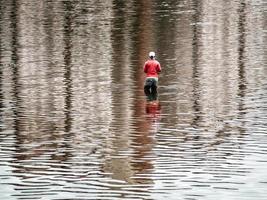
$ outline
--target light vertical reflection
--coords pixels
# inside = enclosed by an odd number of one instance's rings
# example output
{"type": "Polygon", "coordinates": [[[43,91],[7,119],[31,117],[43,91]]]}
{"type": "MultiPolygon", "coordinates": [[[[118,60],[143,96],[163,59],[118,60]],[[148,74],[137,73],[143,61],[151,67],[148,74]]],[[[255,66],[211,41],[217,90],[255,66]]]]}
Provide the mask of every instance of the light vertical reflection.
{"type": "Polygon", "coordinates": [[[211,5],[208,1],[203,1],[201,4],[201,17],[195,22],[194,26],[196,26],[198,31],[198,36],[201,43],[198,43],[198,58],[199,82],[200,98],[203,116],[201,127],[202,126],[206,127],[210,130],[220,131],[224,128],[222,116],[224,116],[224,120],[230,119],[231,116],[237,111],[236,98],[238,90],[238,60],[237,37],[239,34],[237,19],[238,19],[238,2],[218,2],[211,5]]]}

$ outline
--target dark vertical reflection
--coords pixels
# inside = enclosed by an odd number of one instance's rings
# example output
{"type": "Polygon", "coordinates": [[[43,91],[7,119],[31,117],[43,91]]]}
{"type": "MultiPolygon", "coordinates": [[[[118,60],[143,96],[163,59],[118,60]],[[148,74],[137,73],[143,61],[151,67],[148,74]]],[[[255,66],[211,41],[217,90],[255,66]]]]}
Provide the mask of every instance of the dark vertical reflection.
{"type": "MultiPolygon", "coordinates": [[[[45,77],[46,79],[50,79],[51,75],[52,73],[53,74],[55,70],[53,69],[54,67],[54,63],[52,62],[53,58],[53,50],[54,46],[53,37],[53,6],[52,2],[49,2],[49,1],[44,4],[44,10],[45,16],[43,20],[44,33],[44,37],[46,42],[45,45],[44,43],[46,55],[51,61],[47,63],[47,68],[48,70],[51,74],[47,73],[45,77]]],[[[52,81],[51,80],[48,84],[47,93],[51,94],[52,97],[53,95],[54,91],[55,93],[54,86],[54,85],[52,81]]],[[[57,109],[54,104],[53,106],[53,102],[52,98],[51,99],[48,103],[49,105],[47,106],[51,107],[51,109],[55,110],[57,109]]]]}
{"type": "MultiPolygon", "coordinates": [[[[153,39],[152,32],[153,27],[152,26],[151,15],[151,11],[152,7],[151,4],[151,0],[145,1],[141,0],[139,1],[134,1],[134,9],[135,7],[136,16],[132,24],[132,30],[134,34],[133,41],[134,48],[133,51],[133,55],[135,55],[135,58],[133,58],[133,64],[136,68],[137,69],[133,71],[134,75],[133,78],[135,81],[139,89],[143,88],[143,84],[144,76],[143,72],[142,67],[147,56],[146,56],[150,49],[152,48],[151,45],[153,39]]],[[[141,95],[143,91],[138,90],[138,94],[141,95]]]]}
{"type": "Polygon", "coordinates": [[[126,26],[125,22],[127,17],[125,14],[127,7],[126,9],[125,1],[121,0],[114,0],[113,2],[114,16],[115,16],[112,25],[112,30],[111,36],[113,41],[112,43],[113,53],[114,67],[112,71],[113,82],[116,84],[115,80],[116,81],[122,81],[124,77],[123,76],[123,68],[128,67],[124,65],[128,65],[131,63],[126,63],[125,60],[126,57],[129,52],[125,49],[125,30],[126,26]]]}
{"type": "Polygon", "coordinates": [[[11,44],[11,61],[10,66],[12,69],[13,74],[12,75],[13,88],[13,92],[12,92],[14,96],[13,103],[14,104],[12,107],[14,115],[14,125],[15,133],[18,139],[19,139],[19,111],[18,113],[19,107],[19,84],[18,79],[19,75],[18,68],[19,63],[18,48],[19,43],[18,42],[18,36],[19,32],[17,24],[17,13],[18,7],[17,2],[16,0],[12,0],[11,7],[11,11],[10,15],[11,25],[10,27],[12,36],[10,46],[11,44]]]}
{"type": "Polygon", "coordinates": [[[194,116],[195,116],[192,122],[192,126],[197,127],[200,120],[200,114],[201,110],[200,106],[202,106],[199,104],[200,98],[199,93],[200,93],[199,70],[198,72],[199,64],[199,52],[200,54],[199,45],[200,45],[199,38],[200,36],[198,32],[197,23],[200,21],[199,18],[201,15],[200,8],[201,10],[201,6],[200,1],[196,0],[194,1],[193,2],[192,7],[194,11],[194,13],[192,17],[193,26],[192,27],[193,31],[192,46],[193,47],[192,52],[192,60],[193,64],[192,68],[193,70],[192,77],[193,83],[192,81],[193,89],[193,102],[194,116]]]}
{"type": "MultiPolygon", "coordinates": [[[[142,0],[135,2],[136,6],[136,20],[133,25],[133,28],[136,29],[136,36],[135,41],[137,43],[134,49],[134,53],[136,56],[137,61],[132,63],[138,68],[134,71],[134,78],[137,89],[134,94],[136,96],[144,96],[143,88],[144,78],[143,65],[148,56],[147,56],[149,51],[157,51],[152,47],[155,47],[155,38],[154,33],[155,29],[155,25],[152,19],[152,15],[155,11],[153,5],[153,1],[149,0],[146,1],[142,0]]],[[[136,144],[133,148],[134,150],[134,154],[133,159],[137,162],[132,162],[133,169],[135,170],[135,175],[147,173],[154,168],[149,158],[152,148],[154,144],[153,135],[156,133],[151,133],[151,123],[143,118],[145,113],[146,105],[145,99],[141,99],[135,98],[133,104],[134,108],[133,113],[134,120],[133,124],[134,126],[133,143],[136,144]]],[[[141,183],[145,184],[154,183],[149,176],[145,178],[136,179],[135,181],[141,183]]]]}
{"type": "Polygon", "coordinates": [[[246,87],[245,72],[245,54],[244,56],[246,44],[245,38],[246,28],[245,29],[246,23],[246,4],[244,0],[240,2],[239,12],[238,27],[239,34],[238,43],[238,64],[239,68],[238,72],[239,78],[239,83],[238,88],[239,86],[239,92],[238,94],[241,100],[244,98],[245,94],[246,87]]]}
{"type": "Polygon", "coordinates": [[[174,52],[175,44],[173,42],[178,35],[177,34],[177,23],[174,19],[172,15],[172,11],[175,10],[182,1],[173,1],[173,0],[165,2],[171,5],[170,7],[167,7],[165,3],[160,0],[156,0],[155,2],[156,2],[154,6],[155,7],[155,11],[152,16],[151,19],[155,18],[154,25],[155,23],[156,28],[154,31],[155,36],[153,39],[156,47],[155,51],[157,51],[158,55],[157,55],[162,61],[161,60],[162,65],[166,71],[171,71],[175,74],[175,67],[168,62],[169,59],[173,59],[175,56],[175,50],[174,52]]]}
{"type": "Polygon", "coordinates": [[[129,148],[133,148],[133,154],[125,159],[121,158],[111,158],[107,160],[104,167],[105,171],[113,173],[112,177],[117,179],[126,181],[129,183],[140,183],[147,184],[151,183],[150,177],[133,179],[136,175],[144,173],[153,168],[149,159],[145,159],[145,156],[149,155],[154,142],[150,135],[151,123],[144,118],[146,105],[145,99],[141,98],[136,98],[136,96],[144,96],[143,91],[143,81],[144,75],[142,67],[148,53],[152,40],[151,21],[149,21],[151,10],[151,2],[128,2],[115,0],[117,1],[113,1],[114,17],[112,23],[111,35],[112,39],[112,48],[114,65],[112,69],[112,78],[113,88],[112,92],[113,108],[113,119],[111,126],[111,130],[114,135],[112,142],[113,147],[117,150],[110,156],[120,156],[120,152],[129,148]],[[129,146],[129,142],[133,143],[133,146],[129,146]]]}
{"type": "MultiPolygon", "coordinates": [[[[2,90],[3,85],[2,83],[3,79],[2,76],[3,78],[3,66],[4,66],[2,62],[2,37],[0,37],[0,123],[1,125],[3,122],[3,116],[2,112],[3,106],[3,88],[2,90]]],[[[3,7],[2,9],[3,4],[0,4],[0,36],[2,35],[2,24],[1,24],[3,20],[2,18],[3,14],[3,7]]],[[[0,126],[0,131],[1,133],[2,129],[0,126]]]]}
{"type": "MultiPolygon", "coordinates": [[[[111,24],[111,28],[110,32],[111,36],[112,59],[113,65],[111,69],[111,79],[112,83],[111,92],[112,99],[111,103],[112,111],[112,118],[109,130],[111,133],[112,137],[110,146],[114,147],[115,151],[110,154],[111,158],[106,158],[105,163],[103,167],[105,172],[112,173],[111,177],[122,181],[131,182],[131,177],[133,173],[130,163],[131,157],[129,156],[125,157],[120,157],[119,152],[129,148],[129,140],[131,119],[129,114],[130,110],[130,103],[129,101],[132,95],[132,91],[131,88],[133,84],[132,75],[130,74],[131,62],[131,52],[130,45],[133,39],[129,35],[129,24],[131,24],[131,20],[129,18],[129,12],[132,9],[129,2],[118,0],[114,0],[112,3],[113,17],[111,24]],[[112,158],[117,156],[119,158],[112,158]]],[[[123,198],[126,195],[122,195],[123,198]]]]}
{"type": "Polygon", "coordinates": [[[64,32],[63,30],[64,36],[64,46],[65,44],[64,51],[64,66],[65,70],[64,79],[66,89],[65,98],[65,124],[66,132],[69,133],[71,129],[71,116],[70,116],[72,104],[71,97],[72,93],[72,89],[71,68],[71,62],[72,54],[71,56],[72,40],[72,36],[71,38],[72,32],[72,24],[73,16],[72,14],[73,10],[73,6],[71,1],[63,1],[64,9],[65,13],[64,18],[64,32]]]}
{"type": "MultiPolygon", "coordinates": [[[[24,150],[22,150],[21,146],[24,142],[25,138],[24,139],[21,126],[21,118],[22,116],[19,111],[20,107],[20,103],[19,98],[20,94],[19,89],[20,91],[19,84],[19,78],[20,76],[18,70],[19,61],[18,57],[18,36],[19,32],[18,27],[18,6],[19,6],[16,0],[13,0],[11,6],[10,18],[11,22],[10,31],[12,35],[10,44],[11,54],[11,65],[13,74],[12,75],[12,83],[13,81],[12,88],[12,94],[14,98],[13,103],[12,109],[14,114],[14,133],[16,137],[16,153],[24,153],[24,150]]],[[[27,157],[26,155],[14,155],[15,158],[14,162],[19,162],[27,157]]],[[[25,169],[23,166],[16,168],[14,170],[15,174],[17,171],[19,174],[24,172],[25,169]]]]}
{"type": "MultiPolygon", "coordinates": [[[[3,124],[3,116],[4,118],[2,111],[3,113],[3,91],[2,76],[3,76],[2,67],[1,60],[0,62],[0,124],[3,124]]],[[[0,45],[0,61],[1,59],[1,44],[0,45]]],[[[0,132],[1,132],[3,128],[1,126],[0,128],[0,132]]],[[[0,35],[1,33],[1,27],[0,29],[0,35]]],[[[0,42],[1,43],[1,39],[0,42]]]]}
{"type": "MultiPolygon", "coordinates": [[[[246,5],[245,1],[241,1],[239,7],[238,32],[239,30],[238,47],[238,68],[239,66],[238,73],[238,91],[239,103],[238,107],[239,111],[239,115],[238,118],[243,119],[246,114],[244,102],[244,100],[246,92],[246,80],[245,59],[246,59],[244,54],[245,54],[246,43],[245,39],[246,27],[246,5]]],[[[240,126],[240,134],[245,133],[245,122],[242,122],[242,126],[240,126]]]]}
{"type": "MultiPolygon", "coordinates": [[[[117,104],[120,102],[119,106],[114,108],[113,114],[115,119],[121,119],[121,121],[117,120],[116,121],[121,128],[127,124],[129,124],[129,118],[126,117],[129,106],[126,102],[131,95],[131,88],[133,84],[132,75],[127,73],[131,73],[131,49],[127,50],[132,40],[131,36],[129,36],[127,32],[127,28],[126,19],[129,17],[127,13],[128,9],[129,9],[127,3],[124,1],[118,0],[113,1],[114,18],[112,21],[111,35],[112,43],[112,60],[114,63],[111,73],[112,83],[113,87],[112,88],[112,97],[113,103],[117,104]]],[[[131,22],[129,19],[128,23],[130,24],[131,22]]]]}

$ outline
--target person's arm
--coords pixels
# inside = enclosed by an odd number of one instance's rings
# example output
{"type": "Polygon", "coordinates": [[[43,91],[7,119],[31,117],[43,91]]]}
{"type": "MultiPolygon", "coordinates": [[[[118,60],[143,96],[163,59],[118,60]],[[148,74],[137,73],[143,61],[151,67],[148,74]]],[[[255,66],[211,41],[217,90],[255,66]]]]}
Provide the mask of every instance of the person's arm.
{"type": "Polygon", "coordinates": [[[146,74],[147,72],[147,63],[145,63],[143,69],[146,74]]]}

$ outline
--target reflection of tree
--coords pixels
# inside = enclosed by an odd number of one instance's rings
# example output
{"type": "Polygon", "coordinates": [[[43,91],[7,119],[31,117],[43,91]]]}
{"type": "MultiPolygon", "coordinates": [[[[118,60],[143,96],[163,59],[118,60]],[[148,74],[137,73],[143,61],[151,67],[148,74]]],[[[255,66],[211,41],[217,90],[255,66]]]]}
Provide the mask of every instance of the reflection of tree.
{"type": "MultiPolygon", "coordinates": [[[[1,61],[0,63],[0,108],[3,108],[3,91],[2,86],[3,88],[2,79],[3,73],[1,69],[1,61]]],[[[3,115],[1,110],[0,112],[0,124],[4,123],[3,122],[3,115]]],[[[0,61],[1,59],[1,50],[0,51],[0,61]]],[[[3,128],[0,128],[0,133],[2,129],[3,128]]],[[[0,44],[0,49],[1,49],[1,45],[0,44]]]]}
{"type": "Polygon", "coordinates": [[[19,99],[18,95],[19,93],[18,70],[18,63],[19,61],[17,49],[18,47],[18,42],[17,38],[18,38],[17,16],[17,12],[18,6],[16,1],[14,0],[13,0],[11,6],[12,4],[11,11],[11,17],[10,15],[11,23],[11,32],[12,34],[10,46],[11,46],[11,64],[13,75],[12,73],[13,89],[14,89],[13,92],[14,97],[13,101],[14,105],[13,109],[15,121],[14,122],[14,126],[16,132],[18,129],[18,120],[19,116],[18,109],[19,103],[19,99]]]}
{"type": "MultiPolygon", "coordinates": [[[[238,55],[239,73],[239,95],[243,100],[246,87],[245,80],[245,68],[244,57],[245,57],[244,53],[246,44],[245,41],[245,36],[246,28],[245,30],[246,16],[245,10],[246,8],[246,4],[243,0],[240,4],[239,13],[238,27],[239,31],[239,40],[238,55]]],[[[242,109],[241,107],[240,109],[242,109]]]]}
{"type": "MultiPolygon", "coordinates": [[[[238,73],[239,77],[238,81],[239,81],[238,85],[239,91],[238,90],[238,95],[240,99],[238,108],[240,112],[239,111],[240,118],[243,118],[245,116],[244,101],[246,90],[245,65],[244,60],[245,56],[244,53],[246,44],[245,41],[245,34],[246,30],[245,26],[246,22],[246,15],[245,11],[246,7],[246,3],[243,1],[241,1],[239,11],[239,18],[238,22],[239,38],[238,57],[238,61],[239,69],[238,73]]],[[[242,134],[244,131],[244,122],[241,129],[241,125],[240,128],[240,133],[242,134]]]]}
{"type": "Polygon", "coordinates": [[[201,107],[199,103],[200,97],[199,95],[200,91],[199,72],[199,49],[200,41],[199,43],[200,36],[198,32],[197,25],[198,21],[199,23],[200,11],[200,5],[198,0],[195,0],[193,3],[193,8],[195,11],[192,18],[193,22],[193,27],[192,25],[193,30],[192,45],[192,61],[193,65],[192,66],[193,72],[192,76],[193,94],[193,107],[195,115],[195,116],[192,122],[192,125],[196,127],[197,125],[198,127],[198,123],[200,120],[200,115],[201,107]]]}
{"type": "MultiPolygon", "coordinates": [[[[3,65],[1,61],[2,56],[2,52],[1,49],[2,51],[1,42],[1,36],[0,38],[0,109],[3,108],[3,86],[2,82],[3,80],[2,76],[3,78],[3,73],[2,69],[3,65]]],[[[1,109],[0,111],[0,124],[4,123],[3,122],[3,115],[1,109]]],[[[1,8],[0,10],[0,22],[1,20],[1,8]]],[[[1,25],[0,27],[0,36],[1,34],[1,25]]],[[[2,130],[2,128],[0,128],[0,133],[2,130]]]]}
{"type": "MultiPolygon", "coordinates": [[[[136,60],[136,61],[132,63],[138,68],[134,72],[134,79],[138,88],[143,88],[143,84],[144,78],[143,68],[142,68],[149,51],[157,51],[153,48],[155,48],[155,43],[154,34],[155,28],[152,20],[152,15],[155,11],[153,9],[151,0],[143,0],[135,3],[137,4],[135,5],[137,14],[138,17],[136,17],[132,25],[134,30],[136,31],[135,36],[133,39],[135,47],[133,53],[133,54],[137,56],[132,60],[136,60]]],[[[141,95],[143,94],[143,90],[138,90],[140,91],[136,91],[136,95],[141,95]]]]}
{"type": "Polygon", "coordinates": [[[71,108],[71,93],[72,88],[71,69],[71,61],[72,57],[71,53],[72,45],[72,40],[71,36],[72,32],[72,21],[73,17],[71,13],[73,8],[72,3],[69,1],[64,1],[63,3],[65,12],[64,23],[64,29],[63,33],[64,35],[64,41],[65,45],[64,50],[64,65],[65,69],[64,80],[66,90],[65,95],[65,124],[66,132],[69,133],[71,128],[71,118],[70,114],[71,108]]]}

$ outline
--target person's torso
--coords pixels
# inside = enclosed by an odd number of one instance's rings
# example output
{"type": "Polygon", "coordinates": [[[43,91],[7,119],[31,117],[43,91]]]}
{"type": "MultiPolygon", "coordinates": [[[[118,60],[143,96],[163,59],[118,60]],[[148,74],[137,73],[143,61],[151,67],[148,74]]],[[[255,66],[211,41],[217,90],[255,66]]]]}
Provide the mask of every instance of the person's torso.
{"type": "Polygon", "coordinates": [[[147,77],[158,77],[158,65],[159,65],[158,61],[154,60],[149,60],[146,62],[147,70],[147,77]]]}

